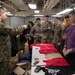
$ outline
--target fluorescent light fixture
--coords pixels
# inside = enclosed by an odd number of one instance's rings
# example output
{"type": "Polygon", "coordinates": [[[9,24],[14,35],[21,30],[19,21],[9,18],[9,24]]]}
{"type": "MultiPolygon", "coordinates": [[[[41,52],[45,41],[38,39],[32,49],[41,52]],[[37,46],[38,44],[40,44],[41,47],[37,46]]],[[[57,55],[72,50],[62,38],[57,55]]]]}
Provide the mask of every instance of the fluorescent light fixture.
{"type": "Polygon", "coordinates": [[[11,12],[7,12],[7,16],[12,16],[13,14],[11,12]]]}
{"type": "Polygon", "coordinates": [[[28,4],[28,6],[32,9],[36,9],[37,8],[36,4],[28,4]]]}
{"type": "Polygon", "coordinates": [[[62,17],[62,15],[52,15],[52,17],[62,17]]]}
{"type": "Polygon", "coordinates": [[[41,12],[38,10],[33,11],[36,13],[37,13],[41,12]]]}
{"type": "Polygon", "coordinates": [[[43,15],[33,15],[36,16],[45,16],[43,15]]]}
{"type": "Polygon", "coordinates": [[[11,14],[11,12],[7,12],[7,14],[11,14]]]}
{"type": "Polygon", "coordinates": [[[66,9],[56,14],[57,15],[59,15],[67,13],[73,10],[74,9],[66,9]]]}

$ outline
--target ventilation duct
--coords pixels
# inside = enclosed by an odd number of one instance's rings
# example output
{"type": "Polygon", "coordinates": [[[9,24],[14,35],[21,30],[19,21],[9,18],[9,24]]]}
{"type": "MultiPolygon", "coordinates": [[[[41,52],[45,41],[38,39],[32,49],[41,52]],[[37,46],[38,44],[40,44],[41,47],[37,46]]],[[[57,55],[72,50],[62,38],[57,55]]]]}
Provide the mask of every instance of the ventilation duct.
{"type": "Polygon", "coordinates": [[[47,10],[51,10],[56,4],[57,6],[57,2],[58,4],[60,0],[47,0],[45,6],[44,4],[44,8],[43,11],[47,10]]]}
{"type": "Polygon", "coordinates": [[[9,0],[16,5],[20,10],[28,10],[28,6],[25,4],[23,0],[9,0]]]}

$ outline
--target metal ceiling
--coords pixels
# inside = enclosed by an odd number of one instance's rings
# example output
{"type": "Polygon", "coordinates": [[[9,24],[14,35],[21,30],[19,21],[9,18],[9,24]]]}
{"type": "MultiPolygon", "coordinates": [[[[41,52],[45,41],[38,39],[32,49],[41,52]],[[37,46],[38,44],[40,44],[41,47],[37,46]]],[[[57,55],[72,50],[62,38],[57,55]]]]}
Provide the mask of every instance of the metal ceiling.
{"type": "Polygon", "coordinates": [[[14,14],[18,16],[18,15],[21,16],[28,16],[36,14],[34,12],[34,10],[29,9],[28,4],[29,3],[31,2],[36,4],[37,5],[37,9],[40,10],[40,14],[42,14],[47,15],[45,14],[51,15],[56,13],[64,9],[69,7],[73,8],[75,5],[75,0],[0,0],[0,5],[1,5],[7,8],[9,12],[10,11],[15,13],[14,14]]]}

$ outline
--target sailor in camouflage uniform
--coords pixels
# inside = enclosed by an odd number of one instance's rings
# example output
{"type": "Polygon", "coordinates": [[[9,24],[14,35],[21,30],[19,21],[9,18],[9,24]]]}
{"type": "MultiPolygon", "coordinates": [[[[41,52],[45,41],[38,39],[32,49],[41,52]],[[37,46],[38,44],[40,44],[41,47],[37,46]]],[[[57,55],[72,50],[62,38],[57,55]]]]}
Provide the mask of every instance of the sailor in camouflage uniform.
{"type": "Polygon", "coordinates": [[[42,34],[41,27],[41,22],[40,18],[37,18],[36,21],[36,25],[33,26],[30,32],[30,34],[34,39],[34,43],[41,43],[41,38],[42,34]]]}
{"type": "Polygon", "coordinates": [[[42,23],[42,28],[41,28],[43,33],[42,40],[43,43],[52,43],[53,37],[53,25],[49,20],[49,16],[47,15],[46,14],[45,19],[46,21],[42,23]]]}
{"type": "Polygon", "coordinates": [[[9,63],[11,56],[11,44],[9,35],[15,35],[23,33],[22,32],[26,27],[26,25],[20,26],[22,27],[14,28],[10,27],[4,24],[5,23],[1,22],[7,18],[6,11],[6,9],[2,7],[0,7],[0,75],[9,75],[9,63]]]}
{"type": "Polygon", "coordinates": [[[55,25],[56,25],[54,30],[54,34],[53,43],[56,48],[61,52],[60,50],[61,50],[62,41],[62,37],[61,37],[63,29],[63,28],[60,22],[60,18],[56,17],[55,20],[55,25]]]}

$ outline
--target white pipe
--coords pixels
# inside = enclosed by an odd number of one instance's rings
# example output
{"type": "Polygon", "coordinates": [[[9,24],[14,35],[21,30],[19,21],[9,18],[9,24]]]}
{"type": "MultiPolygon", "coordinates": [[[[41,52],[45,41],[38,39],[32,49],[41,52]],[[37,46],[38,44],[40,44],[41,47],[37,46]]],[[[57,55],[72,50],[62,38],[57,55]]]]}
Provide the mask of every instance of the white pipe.
{"type": "Polygon", "coordinates": [[[45,11],[49,4],[50,0],[47,0],[46,3],[43,8],[43,13],[45,11]]]}
{"type": "Polygon", "coordinates": [[[53,8],[60,0],[47,0],[45,6],[44,4],[43,13],[45,10],[49,10],[53,8]]]}
{"type": "Polygon", "coordinates": [[[51,9],[61,0],[50,0],[50,2],[47,8],[47,9],[51,9]]]}
{"type": "Polygon", "coordinates": [[[11,9],[15,10],[16,12],[16,9],[15,9],[11,6],[1,1],[0,2],[0,3],[4,4],[6,6],[11,9]]]}

